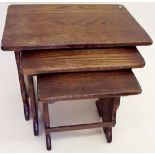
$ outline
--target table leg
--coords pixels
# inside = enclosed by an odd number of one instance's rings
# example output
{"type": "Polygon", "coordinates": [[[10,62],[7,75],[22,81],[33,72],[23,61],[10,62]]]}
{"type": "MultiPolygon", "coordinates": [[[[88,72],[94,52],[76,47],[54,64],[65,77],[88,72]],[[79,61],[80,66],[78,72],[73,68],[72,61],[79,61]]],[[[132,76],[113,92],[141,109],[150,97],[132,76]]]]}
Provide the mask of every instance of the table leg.
{"type": "Polygon", "coordinates": [[[31,110],[33,121],[33,127],[34,135],[37,136],[39,135],[39,131],[38,118],[38,109],[37,104],[35,99],[35,95],[34,86],[33,76],[28,76],[29,90],[30,102],[31,110]]]}
{"type": "Polygon", "coordinates": [[[51,137],[50,133],[47,133],[46,129],[50,128],[49,112],[48,107],[48,103],[43,103],[43,109],[44,123],[45,128],[46,140],[46,144],[47,150],[51,150],[51,137]]]}
{"type": "Polygon", "coordinates": [[[21,53],[19,52],[15,52],[15,56],[17,67],[19,79],[21,94],[23,103],[24,111],[25,120],[29,120],[30,118],[30,112],[29,107],[28,94],[26,90],[26,86],[24,78],[24,75],[21,73],[20,68],[20,57],[21,53]]]}
{"type": "MultiPolygon", "coordinates": [[[[120,97],[112,97],[110,98],[100,98],[96,103],[99,114],[99,116],[103,117],[102,118],[102,121],[105,122],[115,122],[116,125],[116,113],[120,103],[120,97]]],[[[112,127],[104,127],[103,129],[108,143],[111,143],[112,141],[112,127]]]]}

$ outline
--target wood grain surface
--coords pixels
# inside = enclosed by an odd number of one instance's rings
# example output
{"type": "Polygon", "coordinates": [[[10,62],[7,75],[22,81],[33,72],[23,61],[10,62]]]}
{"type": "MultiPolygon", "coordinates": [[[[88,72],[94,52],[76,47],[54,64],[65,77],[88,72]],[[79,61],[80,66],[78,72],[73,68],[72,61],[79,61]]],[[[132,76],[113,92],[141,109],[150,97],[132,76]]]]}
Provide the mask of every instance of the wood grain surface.
{"type": "Polygon", "coordinates": [[[67,72],[92,71],[115,70],[123,69],[138,68],[142,67],[146,64],[145,63],[143,58],[135,47],[130,47],[126,48],[112,48],[96,49],[66,50],[51,50],[41,51],[43,50],[38,51],[22,52],[21,61],[21,69],[25,75],[26,74],[33,75],[45,73],[67,72]]]}
{"type": "Polygon", "coordinates": [[[16,51],[20,50],[41,49],[49,49],[72,48],[98,48],[110,46],[110,47],[121,46],[127,46],[148,45],[152,44],[152,40],[150,38],[144,30],[136,21],[127,10],[124,6],[120,5],[81,5],[70,5],[68,4],[64,5],[59,4],[55,5],[13,5],[9,6],[7,14],[5,27],[2,42],[1,48],[4,50],[12,50],[16,51]]]}
{"type": "Polygon", "coordinates": [[[102,98],[112,96],[117,96],[132,95],[141,93],[141,89],[139,84],[137,80],[131,70],[124,70],[120,71],[116,71],[98,72],[73,73],[69,73],[59,74],[60,73],[54,74],[44,74],[38,75],[38,94],[39,100],[43,102],[47,102],[51,101],[52,102],[62,100],[66,100],[90,98],[102,98]]]}

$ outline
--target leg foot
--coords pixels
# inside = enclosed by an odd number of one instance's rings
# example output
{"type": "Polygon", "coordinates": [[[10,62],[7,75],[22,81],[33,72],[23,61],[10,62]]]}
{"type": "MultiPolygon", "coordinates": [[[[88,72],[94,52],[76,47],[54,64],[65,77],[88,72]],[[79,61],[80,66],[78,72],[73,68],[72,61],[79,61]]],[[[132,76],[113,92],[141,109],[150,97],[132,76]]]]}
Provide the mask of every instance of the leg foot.
{"type": "Polygon", "coordinates": [[[24,104],[24,113],[25,119],[27,122],[30,118],[29,104],[28,106],[28,104],[24,104]]]}
{"type": "Polygon", "coordinates": [[[30,119],[29,112],[29,104],[28,95],[26,89],[26,85],[25,81],[24,76],[21,72],[20,68],[21,58],[21,52],[15,52],[15,57],[17,66],[19,81],[20,85],[20,89],[23,103],[24,111],[25,120],[29,120],[30,119]]]}
{"type": "MultiPolygon", "coordinates": [[[[102,121],[105,122],[113,122],[115,126],[116,120],[116,113],[120,103],[120,97],[112,97],[110,98],[101,98],[96,102],[97,106],[100,116],[102,116],[102,121]]],[[[112,128],[110,127],[105,127],[103,128],[107,142],[110,143],[112,142],[112,128]]]]}
{"type": "Polygon", "coordinates": [[[33,77],[32,76],[28,76],[29,88],[29,92],[30,100],[31,110],[33,121],[33,125],[34,135],[37,136],[39,135],[39,128],[38,125],[39,127],[38,118],[38,108],[35,98],[34,85],[33,81],[33,77]]]}
{"type": "Polygon", "coordinates": [[[39,135],[39,128],[38,123],[35,119],[33,122],[33,127],[34,135],[37,136],[39,135]]]}
{"type": "Polygon", "coordinates": [[[107,142],[110,143],[112,142],[112,128],[103,128],[107,142]]]}
{"type": "Polygon", "coordinates": [[[47,150],[51,150],[51,138],[50,134],[46,134],[46,144],[47,150]]]}
{"type": "Polygon", "coordinates": [[[47,133],[46,129],[50,127],[49,113],[48,108],[48,103],[43,103],[43,113],[44,125],[45,129],[46,143],[47,150],[51,150],[51,137],[50,133],[47,133]]]}

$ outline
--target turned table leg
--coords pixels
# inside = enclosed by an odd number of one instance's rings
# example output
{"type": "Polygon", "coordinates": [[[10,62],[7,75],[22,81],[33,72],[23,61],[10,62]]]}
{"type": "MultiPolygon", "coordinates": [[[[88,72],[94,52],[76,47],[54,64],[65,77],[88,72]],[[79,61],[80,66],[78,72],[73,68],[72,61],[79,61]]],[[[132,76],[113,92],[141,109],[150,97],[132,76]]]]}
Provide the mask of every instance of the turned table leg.
{"type": "Polygon", "coordinates": [[[39,132],[38,117],[38,109],[37,104],[35,98],[34,85],[33,76],[28,76],[29,90],[30,102],[31,110],[33,121],[33,125],[34,135],[37,136],[38,136],[39,132]]]}
{"type": "MultiPolygon", "coordinates": [[[[98,100],[97,100],[96,104],[99,115],[100,116],[102,117],[102,121],[105,122],[114,122],[115,125],[116,123],[116,113],[120,103],[120,97],[113,97],[109,98],[101,98],[98,100]]],[[[108,143],[111,143],[112,141],[112,127],[104,127],[103,129],[108,143]]]]}
{"type": "Polygon", "coordinates": [[[25,120],[29,120],[30,118],[30,112],[29,107],[28,94],[26,90],[26,86],[24,78],[24,75],[21,73],[20,68],[20,58],[21,52],[15,52],[15,56],[17,67],[19,79],[20,87],[21,94],[23,103],[24,111],[25,120]]]}
{"type": "Polygon", "coordinates": [[[44,122],[45,130],[46,140],[46,144],[47,150],[51,150],[51,136],[49,132],[48,134],[46,130],[49,128],[50,128],[49,112],[48,107],[48,103],[43,103],[43,110],[44,122]]]}

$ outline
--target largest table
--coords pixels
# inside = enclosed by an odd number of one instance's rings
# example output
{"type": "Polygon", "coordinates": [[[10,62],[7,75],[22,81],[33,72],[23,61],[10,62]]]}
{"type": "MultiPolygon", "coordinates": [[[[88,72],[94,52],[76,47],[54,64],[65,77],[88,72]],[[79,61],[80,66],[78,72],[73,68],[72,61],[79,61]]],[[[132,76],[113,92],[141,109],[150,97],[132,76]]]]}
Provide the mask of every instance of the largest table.
{"type": "MultiPolygon", "coordinates": [[[[24,75],[21,71],[21,58],[22,52],[31,52],[31,50],[42,50],[43,53],[47,49],[71,49],[82,48],[80,49],[93,48],[118,47],[127,46],[148,45],[152,44],[152,40],[150,38],[140,25],[139,25],[123,5],[65,5],[13,5],[9,6],[6,19],[5,27],[3,35],[1,48],[6,51],[15,51],[16,59],[18,70],[22,97],[24,105],[25,119],[28,120],[29,118],[29,113],[28,96],[30,96],[31,107],[34,120],[34,126],[35,128],[37,123],[36,114],[37,112],[35,103],[33,78],[34,74],[24,75]],[[29,88],[27,91],[25,81],[28,79],[29,88]]],[[[60,50],[56,51],[60,53],[60,50]]],[[[36,135],[38,134],[36,130],[36,135]]]]}

